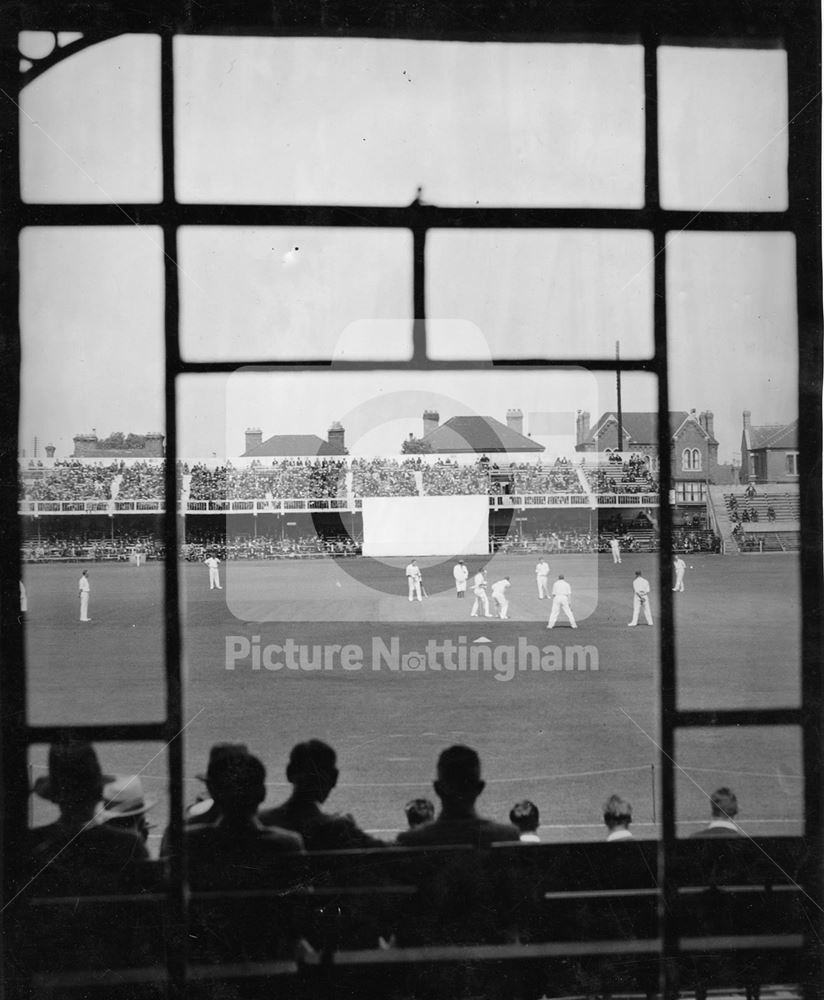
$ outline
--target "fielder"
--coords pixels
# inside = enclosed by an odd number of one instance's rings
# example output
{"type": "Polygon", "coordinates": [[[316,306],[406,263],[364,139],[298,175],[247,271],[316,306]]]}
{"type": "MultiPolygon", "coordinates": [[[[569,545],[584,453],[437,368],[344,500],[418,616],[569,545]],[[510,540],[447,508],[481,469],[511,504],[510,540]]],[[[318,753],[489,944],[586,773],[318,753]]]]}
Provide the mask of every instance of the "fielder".
{"type": "Polygon", "coordinates": [[[617,538],[614,537],[610,542],[610,547],[614,564],[621,564],[621,557],[620,544],[617,538]]]}
{"type": "Polygon", "coordinates": [[[548,582],[548,578],[550,571],[550,565],[542,555],[537,564],[535,569],[536,577],[536,582],[539,599],[550,598],[548,582]]]}
{"type": "Polygon", "coordinates": [[[686,567],[685,562],[680,555],[675,558],[673,565],[675,572],[675,584],[673,588],[673,592],[684,592],[684,578],[686,567]]]}
{"type": "Polygon", "coordinates": [[[473,591],[475,598],[470,614],[471,618],[478,616],[479,609],[483,606],[484,617],[491,618],[489,600],[486,591],[486,571],[480,570],[475,575],[473,581],[473,591]]]}
{"type": "Polygon", "coordinates": [[[223,589],[220,583],[219,570],[220,561],[213,555],[212,555],[204,561],[206,566],[209,568],[209,578],[210,590],[216,589],[221,590],[223,589]]]}
{"type": "Polygon", "coordinates": [[[455,583],[457,598],[465,598],[468,580],[469,576],[469,572],[463,560],[459,560],[453,569],[453,575],[455,583]]]}
{"type": "Polygon", "coordinates": [[[553,585],[552,592],[553,602],[547,628],[552,629],[555,625],[561,610],[563,610],[570,625],[574,629],[578,628],[568,600],[571,596],[571,587],[565,580],[562,573],[553,585]]]}
{"type": "Polygon", "coordinates": [[[503,620],[507,620],[509,603],[506,593],[511,584],[510,578],[506,577],[493,584],[491,591],[494,604],[498,612],[498,616],[503,620]]]}
{"type": "Polygon", "coordinates": [[[90,586],[87,571],[83,570],[78,584],[78,588],[80,601],[80,614],[79,621],[86,622],[91,621],[88,615],[88,611],[90,592],[90,586]]]}
{"type": "Polygon", "coordinates": [[[20,613],[18,620],[21,622],[25,620],[25,616],[28,611],[28,605],[26,589],[21,579],[19,583],[20,613]]]}
{"type": "Polygon", "coordinates": [[[634,598],[633,599],[633,619],[628,625],[628,627],[634,627],[638,624],[638,620],[641,609],[643,608],[646,622],[649,626],[653,626],[649,599],[650,587],[649,582],[645,579],[640,571],[636,571],[633,583],[634,598]]]}
{"type": "Polygon", "coordinates": [[[422,576],[421,572],[414,558],[406,568],[406,575],[408,583],[408,599],[411,603],[416,597],[419,602],[422,602],[421,586],[422,576]]]}

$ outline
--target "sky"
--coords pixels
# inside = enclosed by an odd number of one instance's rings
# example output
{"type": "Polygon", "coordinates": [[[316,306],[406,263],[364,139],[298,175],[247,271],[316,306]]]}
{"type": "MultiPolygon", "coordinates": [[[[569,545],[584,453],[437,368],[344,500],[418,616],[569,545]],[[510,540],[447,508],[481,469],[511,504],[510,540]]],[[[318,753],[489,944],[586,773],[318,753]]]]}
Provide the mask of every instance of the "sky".
{"type": "MultiPolygon", "coordinates": [[[[462,206],[558,205],[639,207],[643,192],[643,57],[638,46],[445,44],[385,40],[185,38],[176,40],[177,190],[181,201],[404,205],[417,195],[431,204],[462,206]]],[[[405,230],[299,228],[185,229],[180,232],[181,349],[188,359],[407,359],[411,349],[411,238],[405,230]]],[[[55,444],[58,456],[71,454],[73,434],[162,430],[162,243],[160,230],[128,225],[91,230],[30,229],[21,235],[21,320],[24,358],[21,448],[55,444]]],[[[651,238],[641,231],[431,231],[426,248],[430,358],[611,356],[619,339],[623,357],[646,358],[652,351],[651,238]]],[[[713,410],[721,460],[729,462],[740,443],[742,410],[751,409],[755,425],[795,418],[797,373],[794,241],[788,234],[671,234],[666,251],[672,409],[713,410]]],[[[238,455],[248,425],[273,433],[314,433],[324,438],[332,421],[344,423],[350,448],[394,451],[409,432],[419,434],[421,410],[434,404],[443,418],[474,411],[503,420],[511,406],[530,413],[554,413],[570,427],[546,445],[569,451],[577,408],[598,412],[615,407],[613,377],[561,374],[346,375],[333,373],[190,379],[181,384],[181,449],[194,456],[238,455]]],[[[160,195],[159,42],[154,37],[125,36],[98,45],[57,65],[24,90],[21,120],[23,192],[27,201],[156,202],[160,195]]],[[[781,50],[664,49],[660,53],[662,203],[674,209],[779,209],[786,207],[786,60],[781,50]]],[[[625,410],[654,409],[654,380],[628,377],[623,385],[625,410]]]]}

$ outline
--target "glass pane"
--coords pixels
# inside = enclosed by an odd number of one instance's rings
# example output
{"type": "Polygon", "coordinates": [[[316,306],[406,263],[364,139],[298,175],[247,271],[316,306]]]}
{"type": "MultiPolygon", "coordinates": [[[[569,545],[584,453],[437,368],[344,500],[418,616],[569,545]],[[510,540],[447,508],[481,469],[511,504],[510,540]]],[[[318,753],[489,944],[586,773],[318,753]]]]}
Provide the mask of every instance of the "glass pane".
{"type": "Polygon", "coordinates": [[[614,792],[632,801],[638,835],[655,835],[652,767],[656,759],[659,590],[654,479],[637,465],[655,442],[655,380],[648,376],[623,376],[623,455],[614,460],[615,375],[581,372],[389,372],[376,368],[365,373],[243,371],[221,378],[187,376],[178,380],[185,538],[181,552],[189,707],[222,705],[220,719],[205,714],[187,730],[189,778],[202,769],[211,743],[221,740],[246,742],[269,768],[270,805],[280,804],[290,791],[282,776],[291,745],[314,734],[336,745],[344,772],[332,808],[352,809],[361,825],[391,839],[404,823],[402,802],[417,795],[430,795],[435,758],[451,742],[475,745],[485,761],[488,782],[482,812],[503,819],[517,800],[531,796],[544,814],[543,839],[606,838],[601,806],[614,792]],[[650,584],[652,628],[641,609],[637,628],[626,627],[632,619],[636,570],[650,584]],[[569,605],[576,630],[560,601],[552,631],[547,630],[561,574],[571,589],[569,605]],[[414,559],[422,575],[421,600],[410,600],[407,570],[414,559]],[[271,697],[290,707],[280,724],[271,728],[271,697]],[[508,577],[506,618],[491,592],[508,577]],[[484,568],[490,619],[474,580],[484,568]],[[454,573],[461,559],[470,576],[459,589],[454,573]],[[544,559],[549,598],[537,589],[544,559]],[[622,562],[614,562],[608,545],[618,538],[622,562]],[[620,721],[603,737],[604,718],[620,721]]]}
{"type": "Polygon", "coordinates": [[[23,357],[20,455],[22,524],[29,625],[27,639],[30,720],[36,724],[152,720],[163,716],[162,485],[163,444],[162,361],[162,238],[157,230],[132,228],[58,229],[25,230],[21,239],[21,320],[23,357]],[[81,614],[81,574],[86,569],[89,588],[87,614],[81,614]]]}
{"type": "Polygon", "coordinates": [[[63,60],[24,88],[21,98],[21,181],[23,200],[30,202],[53,202],[106,203],[121,201],[158,202],[161,196],[160,40],[152,35],[127,35],[98,43],[63,60]]]}
{"type": "Polygon", "coordinates": [[[182,200],[199,202],[409,204],[420,190],[429,203],[460,205],[524,205],[639,206],[643,199],[643,55],[639,46],[480,44],[399,40],[351,39],[181,38],[175,40],[178,192],[182,200]]]}
{"type": "Polygon", "coordinates": [[[406,361],[411,355],[412,272],[411,235],[403,230],[304,228],[283,229],[215,228],[182,228],[180,236],[182,353],[189,359],[329,358],[351,360],[364,357],[406,361]]]}
{"type": "Polygon", "coordinates": [[[450,328],[431,324],[429,330],[429,356],[438,359],[461,359],[489,356],[520,357],[613,357],[619,340],[623,357],[646,357],[652,355],[652,238],[648,233],[604,232],[472,230],[459,232],[435,230],[427,238],[427,309],[430,317],[469,320],[482,334],[474,344],[454,337],[450,328]]]}
{"type": "Polygon", "coordinates": [[[804,827],[803,812],[803,769],[800,731],[792,727],[742,727],[737,729],[717,728],[681,730],[676,735],[676,784],[677,824],[679,836],[691,836],[706,830],[711,825],[734,835],[733,826],[747,836],[802,836],[804,827]],[[723,790],[730,794],[717,795],[713,804],[713,793],[723,790]]]}
{"type": "Polygon", "coordinates": [[[774,50],[661,47],[659,51],[659,118],[661,165],[660,170],[661,206],[672,209],[785,211],[787,207],[788,111],[786,52],[774,50]]]}
{"type": "MultiPolygon", "coordinates": [[[[133,742],[101,742],[94,745],[94,752],[103,775],[103,797],[93,812],[98,821],[138,833],[143,839],[150,858],[158,858],[161,838],[168,822],[168,758],[165,746],[159,743],[133,742]]],[[[50,747],[43,744],[33,744],[29,752],[29,779],[34,793],[30,798],[29,827],[44,828],[57,821],[60,815],[59,805],[53,800],[54,790],[49,781],[50,747]]],[[[75,759],[82,758],[84,751],[75,750],[75,759]]],[[[45,828],[39,836],[47,835],[45,828]]]]}
{"type": "Polygon", "coordinates": [[[674,457],[676,542],[684,563],[682,584],[674,567],[679,675],[679,701],[684,707],[711,708],[798,705],[800,697],[800,630],[797,399],[798,370],[794,239],[788,235],[681,234],[673,237],[668,252],[671,398],[684,420],[674,432],[674,457]]]}

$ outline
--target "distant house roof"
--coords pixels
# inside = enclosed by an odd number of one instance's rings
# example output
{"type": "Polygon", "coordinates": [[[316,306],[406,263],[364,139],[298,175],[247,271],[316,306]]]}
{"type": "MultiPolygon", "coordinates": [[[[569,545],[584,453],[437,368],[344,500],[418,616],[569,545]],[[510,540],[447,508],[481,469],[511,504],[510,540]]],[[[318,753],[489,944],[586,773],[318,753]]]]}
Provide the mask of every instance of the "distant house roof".
{"type": "Polygon", "coordinates": [[[430,445],[432,452],[443,454],[521,452],[542,452],[546,449],[537,442],[489,416],[457,416],[449,419],[425,436],[422,440],[430,445]]]}
{"type": "MultiPolygon", "coordinates": [[[[639,445],[657,445],[657,414],[653,412],[644,412],[624,411],[622,415],[622,428],[626,446],[639,445]]],[[[598,439],[613,425],[617,424],[617,411],[608,411],[603,413],[584,439],[584,444],[592,443],[597,444],[598,439]]],[[[697,414],[692,414],[686,411],[671,411],[669,415],[671,432],[673,436],[688,419],[692,416],[697,426],[701,427],[697,414]]],[[[717,442],[713,435],[707,435],[712,444],[717,442]]]]}
{"type": "Polygon", "coordinates": [[[286,434],[284,435],[274,435],[252,448],[245,451],[241,457],[293,457],[328,456],[340,454],[337,450],[326,441],[316,435],[310,434],[304,435],[286,434]]]}
{"type": "Polygon", "coordinates": [[[744,431],[747,439],[746,447],[750,450],[773,449],[793,449],[798,447],[798,421],[795,420],[787,424],[779,424],[752,426],[744,431]]]}

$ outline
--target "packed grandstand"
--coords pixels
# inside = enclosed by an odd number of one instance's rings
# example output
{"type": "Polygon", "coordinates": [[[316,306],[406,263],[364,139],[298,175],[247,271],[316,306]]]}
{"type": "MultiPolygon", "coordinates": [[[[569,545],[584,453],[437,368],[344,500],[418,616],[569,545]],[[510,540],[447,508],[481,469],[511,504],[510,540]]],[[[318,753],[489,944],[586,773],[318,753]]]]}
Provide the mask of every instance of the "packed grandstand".
{"type": "MultiPolygon", "coordinates": [[[[179,461],[177,471],[177,505],[187,524],[179,555],[185,560],[199,560],[210,550],[227,559],[271,559],[359,555],[361,542],[357,525],[295,523],[297,531],[276,531],[262,521],[246,525],[225,515],[303,512],[357,513],[366,497],[489,496],[491,512],[526,511],[515,532],[511,521],[490,522],[490,550],[509,552],[605,552],[615,537],[625,552],[657,550],[655,510],[659,504],[659,483],[645,455],[612,453],[529,461],[507,461],[507,455],[481,456],[470,461],[441,456],[280,458],[248,461],[179,461]],[[195,515],[220,515],[222,524],[195,515]]],[[[28,562],[69,559],[124,560],[138,550],[150,560],[165,556],[158,519],[164,510],[165,460],[71,460],[21,462],[20,510],[28,527],[23,556],[28,562]]],[[[765,487],[721,487],[721,500],[685,508],[675,520],[674,547],[686,553],[724,551],[724,538],[740,552],[798,548],[798,492],[765,487]]]]}

